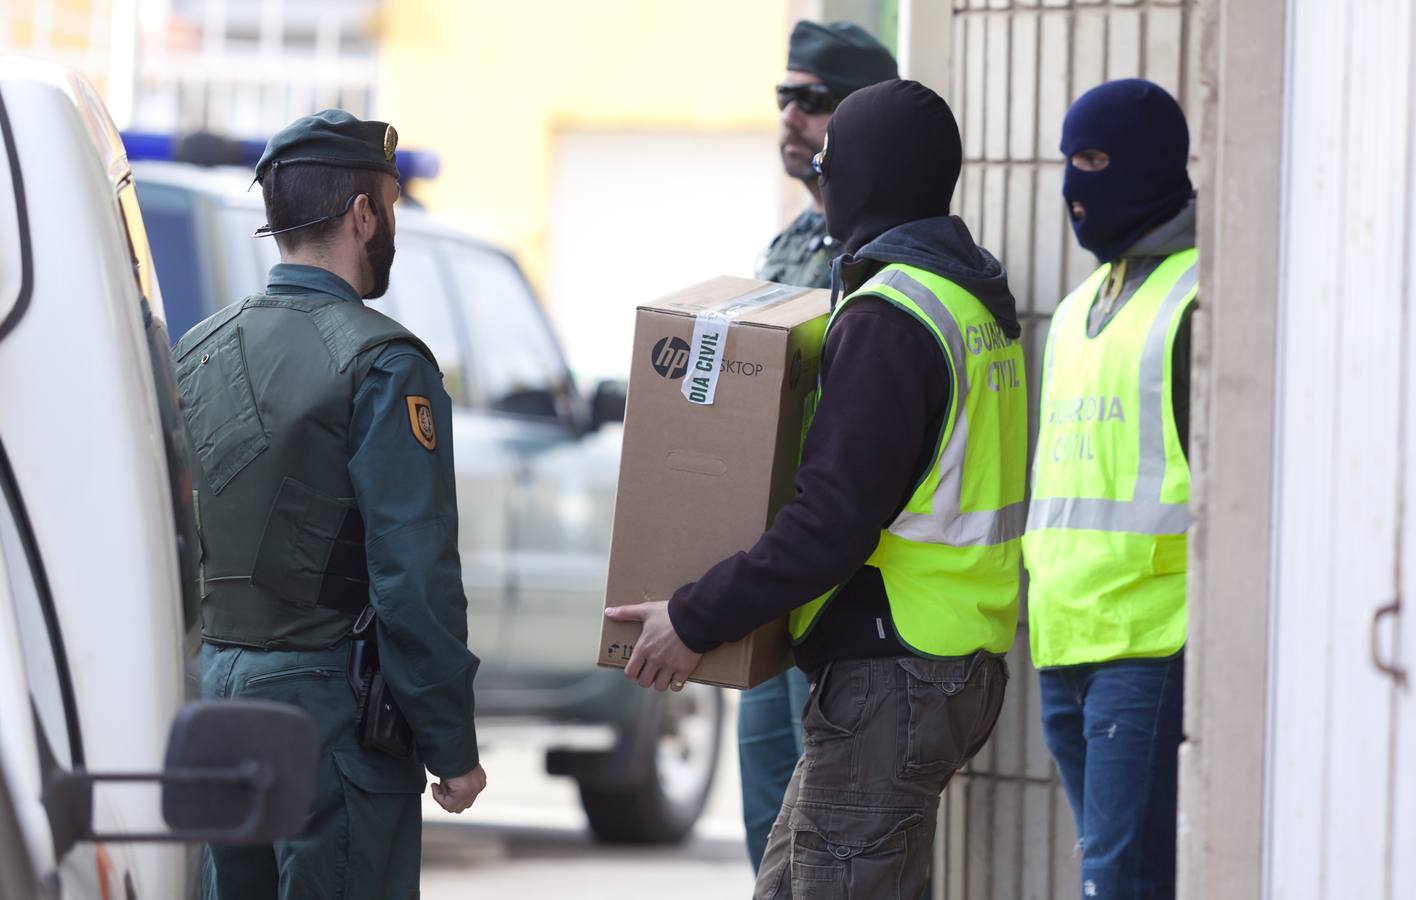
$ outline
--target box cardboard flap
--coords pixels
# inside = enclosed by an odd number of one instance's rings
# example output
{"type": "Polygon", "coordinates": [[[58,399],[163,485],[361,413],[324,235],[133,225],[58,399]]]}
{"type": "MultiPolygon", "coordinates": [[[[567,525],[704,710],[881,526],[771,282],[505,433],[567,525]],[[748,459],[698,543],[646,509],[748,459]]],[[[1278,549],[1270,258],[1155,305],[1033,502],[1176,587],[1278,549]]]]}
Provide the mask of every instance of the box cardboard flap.
{"type": "Polygon", "coordinates": [[[828,310],[830,293],[821,289],[813,289],[729,276],[721,276],[681,290],[644,305],[640,309],[692,316],[712,312],[729,319],[734,323],[774,328],[790,328],[828,310]]]}

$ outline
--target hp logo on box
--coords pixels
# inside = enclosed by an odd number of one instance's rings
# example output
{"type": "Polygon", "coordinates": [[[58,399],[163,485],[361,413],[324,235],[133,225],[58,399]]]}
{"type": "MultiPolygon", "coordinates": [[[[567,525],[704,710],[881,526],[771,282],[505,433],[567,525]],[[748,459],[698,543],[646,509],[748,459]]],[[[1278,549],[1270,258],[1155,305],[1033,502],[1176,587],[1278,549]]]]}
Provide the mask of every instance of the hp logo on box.
{"type": "Polygon", "coordinates": [[[666,337],[657,342],[652,349],[651,362],[655,370],[660,376],[673,380],[680,379],[685,375],[690,354],[690,345],[679,337],[666,337]]]}

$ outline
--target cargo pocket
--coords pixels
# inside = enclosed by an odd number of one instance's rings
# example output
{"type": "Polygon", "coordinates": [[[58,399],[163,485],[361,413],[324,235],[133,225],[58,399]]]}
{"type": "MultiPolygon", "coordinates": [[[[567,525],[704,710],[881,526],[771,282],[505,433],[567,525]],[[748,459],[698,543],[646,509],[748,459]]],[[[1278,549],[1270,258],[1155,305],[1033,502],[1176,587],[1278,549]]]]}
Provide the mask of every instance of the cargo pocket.
{"type": "Polygon", "coordinates": [[[193,351],[177,366],[177,384],[183,400],[183,410],[204,471],[213,493],[219,494],[229,482],[270,445],[257,409],[247,370],[241,329],[239,325],[193,351]]]}
{"type": "Polygon", "coordinates": [[[292,705],[310,714],[316,728],[321,756],[321,784],[332,783],[334,763],[326,757],[336,748],[355,747],[353,731],[357,703],[346,673],[348,652],[346,648],[323,651],[296,652],[280,651],[269,653],[247,651],[234,668],[230,697],[243,699],[268,701],[292,705]]]}
{"type": "Polygon", "coordinates": [[[809,694],[803,713],[803,724],[808,732],[832,734],[844,737],[853,736],[861,725],[865,715],[870,686],[870,663],[857,661],[835,661],[826,665],[809,694]]]}
{"type": "MultiPolygon", "coordinates": [[[[793,811],[789,821],[793,839],[790,873],[793,900],[835,900],[848,897],[898,898],[901,883],[910,881],[909,837],[911,831],[926,823],[921,813],[892,808],[872,808],[800,804],[793,811]]],[[[920,860],[915,863],[922,870],[928,861],[920,860]]]]}
{"type": "Polygon", "coordinates": [[[328,662],[316,664],[298,664],[304,661],[295,657],[291,665],[247,674],[238,682],[231,696],[290,704],[306,711],[313,717],[319,734],[320,747],[329,746],[342,733],[346,733],[352,728],[355,709],[354,696],[342,667],[328,662]]]}
{"type": "Polygon", "coordinates": [[[936,773],[961,767],[973,754],[992,725],[985,721],[989,713],[988,669],[983,658],[959,660],[930,660],[915,658],[902,658],[896,661],[905,674],[907,711],[905,751],[902,761],[902,774],[936,773]]]}
{"type": "Polygon", "coordinates": [[[261,537],[251,575],[251,583],[298,607],[325,606],[355,615],[368,603],[368,577],[362,518],[353,499],[328,498],[288,476],[281,483],[261,537]]]}
{"type": "Polygon", "coordinates": [[[426,785],[426,774],[421,760],[416,753],[408,759],[398,759],[384,754],[367,752],[360,749],[338,749],[334,753],[337,765],[344,780],[368,794],[421,794],[426,785]]]}

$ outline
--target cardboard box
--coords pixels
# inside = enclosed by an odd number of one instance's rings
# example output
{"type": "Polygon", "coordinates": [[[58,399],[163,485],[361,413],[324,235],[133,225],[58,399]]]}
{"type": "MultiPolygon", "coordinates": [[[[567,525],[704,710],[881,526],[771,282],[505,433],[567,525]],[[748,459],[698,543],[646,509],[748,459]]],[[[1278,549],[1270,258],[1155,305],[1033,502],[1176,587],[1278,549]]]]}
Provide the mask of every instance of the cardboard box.
{"type": "MultiPolygon", "coordinates": [[[[804,406],[814,388],[829,303],[829,292],[723,276],[683,290],[638,309],[608,575],[607,606],[667,598],[719,561],[754,544],[782,506],[794,496],[793,476],[798,463],[804,406]]],[[[765,681],[790,666],[790,647],[784,620],[706,654],[691,680],[744,689],[765,681]]],[[[623,668],[628,662],[641,626],[604,620],[598,664],[623,668]]]]}

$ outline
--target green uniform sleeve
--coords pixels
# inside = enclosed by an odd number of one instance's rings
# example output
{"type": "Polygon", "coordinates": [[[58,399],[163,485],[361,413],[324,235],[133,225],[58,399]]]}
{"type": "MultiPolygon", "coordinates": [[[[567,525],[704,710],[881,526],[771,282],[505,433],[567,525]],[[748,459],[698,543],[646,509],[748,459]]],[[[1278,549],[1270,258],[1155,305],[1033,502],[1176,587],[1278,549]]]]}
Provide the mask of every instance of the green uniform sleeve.
{"type": "Polygon", "coordinates": [[[478,766],[473,683],[479,660],[467,647],[466,601],[457,546],[457,512],[450,401],[436,368],[411,345],[397,341],[382,350],[354,396],[350,436],[350,473],[365,526],[371,601],[377,611],[381,666],[386,680],[411,725],[426,767],[439,778],[463,775],[478,766]]]}

